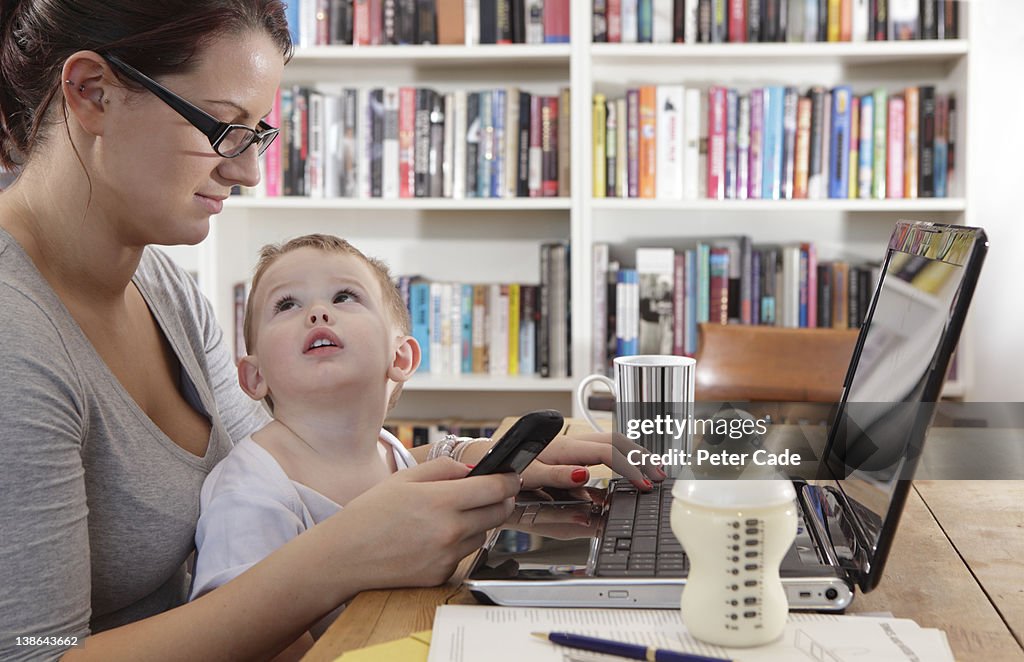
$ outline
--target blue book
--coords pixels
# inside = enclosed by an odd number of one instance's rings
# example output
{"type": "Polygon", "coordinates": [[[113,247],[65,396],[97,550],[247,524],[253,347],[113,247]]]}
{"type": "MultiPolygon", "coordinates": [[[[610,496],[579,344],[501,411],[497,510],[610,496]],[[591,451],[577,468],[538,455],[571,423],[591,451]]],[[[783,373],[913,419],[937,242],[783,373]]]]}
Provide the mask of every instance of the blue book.
{"type": "Polygon", "coordinates": [[[639,280],[637,270],[625,268],[619,269],[616,294],[616,356],[623,356],[635,355],[639,350],[639,280]]]}
{"type": "Polygon", "coordinates": [[[848,198],[849,190],[849,167],[851,124],[851,110],[852,90],[850,86],[838,86],[832,90],[831,129],[829,156],[829,197],[843,199],[848,198]]]}
{"type": "Polygon", "coordinates": [[[472,340],[473,328],[473,284],[461,284],[461,291],[461,372],[466,375],[473,372],[472,360],[473,356],[472,340]]]}
{"type": "Polygon", "coordinates": [[[808,291],[808,251],[801,247],[799,262],[799,279],[798,302],[798,327],[803,328],[808,328],[808,298],[810,294],[808,291]]]}
{"type": "Polygon", "coordinates": [[[503,198],[503,194],[506,165],[505,161],[506,101],[506,89],[498,88],[492,91],[492,117],[494,129],[493,134],[493,163],[491,169],[491,176],[489,184],[490,198],[503,198]]]}
{"type": "Polygon", "coordinates": [[[785,88],[779,86],[763,87],[765,121],[762,130],[763,140],[762,157],[763,155],[762,199],[780,199],[783,161],[783,150],[784,140],[783,129],[785,88]]]}
{"type": "Polygon", "coordinates": [[[430,371],[430,323],[431,309],[430,286],[429,282],[415,282],[410,285],[410,301],[409,305],[412,330],[412,335],[420,345],[421,359],[419,370],[425,373],[430,371]]]}
{"type": "Polygon", "coordinates": [[[637,27],[638,31],[637,40],[639,42],[649,43],[653,41],[653,0],[638,0],[637,7],[637,27]]]}
{"type": "MultiPolygon", "coordinates": [[[[857,176],[859,197],[864,198],[870,198],[873,179],[874,133],[874,95],[869,93],[860,96],[860,123],[858,157],[858,170],[857,176]]],[[[851,178],[854,173],[850,173],[851,178]]]]}

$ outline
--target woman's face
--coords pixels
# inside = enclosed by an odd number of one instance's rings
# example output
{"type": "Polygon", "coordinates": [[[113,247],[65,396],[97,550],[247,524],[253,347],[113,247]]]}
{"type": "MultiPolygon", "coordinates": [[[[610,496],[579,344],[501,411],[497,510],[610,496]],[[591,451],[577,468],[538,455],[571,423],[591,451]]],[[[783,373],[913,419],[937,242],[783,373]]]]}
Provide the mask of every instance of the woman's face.
{"type": "MultiPolygon", "coordinates": [[[[117,90],[106,108],[110,115],[94,171],[102,185],[97,192],[124,245],[200,243],[208,234],[210,216],[219,212],[233,185],[254,186],[260,179],[255,145],[233,160],[218,156],[205,135],[149,91],[117,90]]],[[[163,76],[158,82],[221,121],[253,127],[270,112],[285,62],[280,51],[266,34],[258,32],[220,37],[197,55],[197,66],[188,73],[163,76]]]]}

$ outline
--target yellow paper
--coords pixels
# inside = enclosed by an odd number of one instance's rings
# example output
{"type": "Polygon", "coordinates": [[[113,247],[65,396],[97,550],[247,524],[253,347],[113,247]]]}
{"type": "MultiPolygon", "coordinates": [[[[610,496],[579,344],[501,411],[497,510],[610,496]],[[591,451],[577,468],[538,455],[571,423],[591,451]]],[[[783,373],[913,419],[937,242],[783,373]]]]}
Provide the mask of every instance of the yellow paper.
{"type": "Polygon", "coordinates": [[[336,659],[336,662],[371,662],[400,660],[411,662],[426,662],[428,658],[431,631],[428,630],[414,633],[405,638],[367,647],[353,651],[346,652],[336,659]]]}

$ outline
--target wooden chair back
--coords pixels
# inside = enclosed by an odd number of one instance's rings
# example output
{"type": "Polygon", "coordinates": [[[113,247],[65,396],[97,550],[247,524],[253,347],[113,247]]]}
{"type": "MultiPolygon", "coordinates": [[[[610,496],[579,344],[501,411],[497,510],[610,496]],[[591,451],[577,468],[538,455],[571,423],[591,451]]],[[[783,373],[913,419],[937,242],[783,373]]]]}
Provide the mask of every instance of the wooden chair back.
{"type": "Polygon", "coordinates": [[[699,327],[699,349],[696,359],[696,396],[698,400],[714,401],[838,402],[858,333],[857,329],[801,329],[760,326],[701,323],[699,327]]]}

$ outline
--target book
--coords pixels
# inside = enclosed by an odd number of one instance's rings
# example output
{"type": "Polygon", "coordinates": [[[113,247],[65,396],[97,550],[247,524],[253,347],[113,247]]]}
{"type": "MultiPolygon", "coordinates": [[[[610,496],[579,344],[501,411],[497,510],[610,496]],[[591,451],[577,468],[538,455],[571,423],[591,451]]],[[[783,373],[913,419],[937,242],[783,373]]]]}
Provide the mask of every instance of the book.
{"type": "Polygon", "coordinates": [[[639,287],[638,296],[638,354],[671,354],[673,339],[673,278],[675,250],[668,248],[637,248],[636,253],[636,270],[639,287]]]}
{"type": "Polygon", "coordinates": [[[659,199],[681,200],[683,196],[683,182],[684,174],[683,165],[684,137],[683,132],[685,91],[683,85],[659,85],[656,89],[657,115],[656,119],[655,178],[655,191],[659,199]]]}

